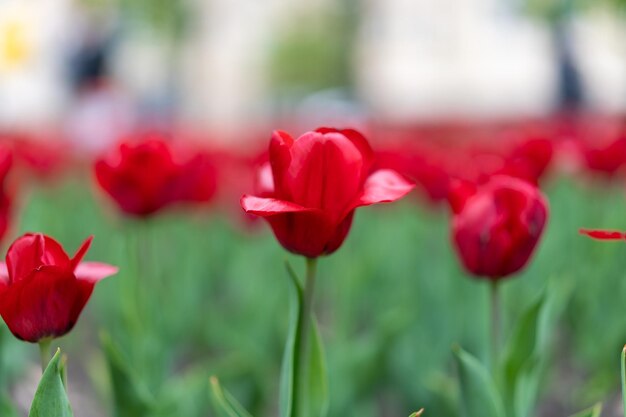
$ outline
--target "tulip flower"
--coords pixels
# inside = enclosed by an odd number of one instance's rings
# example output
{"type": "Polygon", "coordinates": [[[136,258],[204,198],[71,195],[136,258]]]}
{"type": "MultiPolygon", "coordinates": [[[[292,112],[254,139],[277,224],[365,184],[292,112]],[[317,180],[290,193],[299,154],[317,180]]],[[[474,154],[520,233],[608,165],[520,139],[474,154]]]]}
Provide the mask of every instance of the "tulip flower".
{"type": "Polygon", "coordinates": [[[12,154],[8,151],[0,149],[0,239],[4,236],[9,226],[11,204],[11,200],[6,189],[6,179],[10,171],[12,164],[12,154]]]}
{"type": "Polygon", "coordinates": [[[73,328],[90,297],[96,284],[101,280],[116,273],[119,269],[110,265],[94,262],[81,262],[90,245],[93,238],[86,239],[72,259],[68,256],[60,244],[50,237],[40,234],[25,234],[14,242],[8,250],[5,262],[0,263],[0,314],[10,330],[18,339],[33,343],[42,343],[63,336],[73,328]]]}
{"type": "Polygon", "coordinates": [[[548,215],[548,204],[540,191],[530,183],[516,178],[505,176],[494,176],[485,185],[475,186],[466,184],[457,185],[451,193],[451,201],[454,214],[452,225],[452,234],[455,247],[466,269],[475,276],[495,280],[499,280],[517,272],[524,267],[534,250],[542,234],[548,215]]]}
{"type": "Polygon", "coordinates": [[[453,186],[449,197],[453,212],[452,229],[452,237],[455,248],[467,270],[473,275],[490,280],[491,294],[490,298],[491,346],[491,362],[493,368],[498,360],[498,350],[500,335],[500,316],[499,283],[502,279],[516,273],[526,265],[542,234],[548,215],[548,204],[539,189],[529,182],[509,176],[495,175],[487,183],[480,185],[464,182],[459,182],[453,186]]]}
{"type": "Polygon", "coordinates": [[[209,201],[215,190],[215,177],[212,166],[206,154],[196,153],[186,161],[178,161],[174,152],[168,143],[156,136],[151,136],[137,143],[124,142],[117,149],[95,163],[95,172],[97,181],[101,188],[108,193],[125,213],[139,217],[147,217],[174,203],[209,201]]]}
{"type": "Polygon", "coordinates": [[[278,241],[289,251],[311,258],[332,253],[340,247],[349,232],[355,209],[361,206],[394,201],[407,194],[414,187],[393,170],[380,170],[370,174],[374,155],[365,138],[355,130],[340,130],[321,128],[315,131],[306,133],[295,140],[287,133],[280,131],[274,132],[270,143],[270,162],[272,173],[273,191],[260,196],[243,195],[241,204],[245,211],[265,218],[271,226],[278,241]]]}

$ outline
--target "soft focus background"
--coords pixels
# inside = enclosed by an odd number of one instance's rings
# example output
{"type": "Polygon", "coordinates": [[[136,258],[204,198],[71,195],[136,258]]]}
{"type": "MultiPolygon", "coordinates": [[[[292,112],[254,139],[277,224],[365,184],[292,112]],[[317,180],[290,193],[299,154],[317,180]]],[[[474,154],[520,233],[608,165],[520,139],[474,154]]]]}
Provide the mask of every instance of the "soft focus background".
{"type": "MultiPolygon", "coordinates": [[[[13,218],[4,248],[23,230],[52,234],[72,252],[87,235],[96,235],[90,258],[121,266],[121,274],[101,283],[73,333],[59,342],[70,355],[70,394],[77,416],[106,416],[112,400],[110,378],[102,351],[102,337],[113,341],[145,396],[159,398],[162,416],[208,416],[208,376],[216,373],[255,416],[276,415],[279,370],[287,326],[289,284],[283,264],[286,257],[300,270],[302,260],[286,255],[264,223],[244,217],[237,203],[242,193],[252,191],[255,173],[272,129],[289,129],[294,135],[322,125],[362,128],[380,155],[380,165],[395,167],[420,185],[407,199],[393,206],[360,210],[346,243],[338,253],[321,261],[317,310],[326,344],[331,388],[330,416],[404,416],[424,406],[431,417],[458,417],[458,393],[450,347],[458,342],[481,358],[487,354],[487,286],[465,275],[450,245],[445,197],[449,178],[496,172],[527,143],[542,143],[538,157],[548,167],[540,182],[550,201],[552,217],[532,265],[505,285],[505,330],[546,286],[559,295],[561,312],[552,333],[553,347],[538,416],[562,416],[598,401],[606,401],[608,417],[619,414],[618,354],[626,341],[626,246],[620,243],[602,244],[577,236],[580,227],[625,229],[626,103],[626,3],[621,0],[179,0],[0,0],[0,145],[12,148],[17,162],[7,183],[14,198],[13,218]],[[170,210],[144,222],[124,218],[94,185],[91,161],[122,138],[145,129],[200,145],[215,157],[218,193],[211,203],[190,211],[170,210]]],[[[5,330],[0,372],[15,401],[27,409],[39,375],[33,347],[14,342],[5,330]]]]}

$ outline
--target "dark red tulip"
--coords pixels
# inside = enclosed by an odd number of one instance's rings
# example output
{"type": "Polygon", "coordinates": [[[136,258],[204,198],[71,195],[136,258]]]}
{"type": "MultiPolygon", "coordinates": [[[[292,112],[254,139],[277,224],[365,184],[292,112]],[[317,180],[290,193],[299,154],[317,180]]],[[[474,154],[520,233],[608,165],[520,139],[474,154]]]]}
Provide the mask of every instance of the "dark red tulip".
{"type": "Polygon", "coordinates": [[[11,332],[19,339],[35,343],[43,339],[61,337],[72,329],[84,307],[88,301],[97,282],[116,273],[118,268],[106,264],[91,262],[81,262],[93,239],[89,237],[81,246],[73,258],[69,258],[59,243],[47,236],[40,234],[26,234],[15,241],[9,249],[6,258],[6,263],[0,263],[0,313],[11,332]]]}
{"type": "Polygon", "coordinates": [[[141,217],[145,217],[175,203],[208,201],[213,195],[215,190],[215,174],[209,156],[200,152],[195,152],[185,161],[180,161],[169,144],[158,136],[154,135],[136,143],[132,142],[121,143],[117,149],[95,163],[96,178],[101,188],[107,192],[125,213],[141,217]]]}
{"type": "Polygon", "coordinates": [[[453,187],[451,194],[451,203],[454,213],[452,223],[452,236],[455,247],[466,269],[476,276],[493,280],[497,280],[513,274],[524,267],[535,248],[544,228],[548,214],[548,205],[540,191],[530,183],[516,178],[504,176],[493,176],[485,185],[474,186],[465,184],[453,187]]]}
{"type": "MultiPolygon", "coordinates": [[[[295,140],[285,132],[277,131],[273,133],[269,148],[273,185],[273,190],[264,192],[264,196],[242,196],[241,203],[245,211],[266,218],[280,243],[289,251],[312,258],[334,252],[341,246],[350,228],[354,212],[357,207],[378,203],[395,201],[409,192],[414,186],[392,170],[379,170],[370,175],[370,170],[373,163],[373,153],[365,138],[355,130],[339,130],[323,128],[307,133],[295,140]]],[[[265,181],[263,188],[271,186],[265,181]]]]}

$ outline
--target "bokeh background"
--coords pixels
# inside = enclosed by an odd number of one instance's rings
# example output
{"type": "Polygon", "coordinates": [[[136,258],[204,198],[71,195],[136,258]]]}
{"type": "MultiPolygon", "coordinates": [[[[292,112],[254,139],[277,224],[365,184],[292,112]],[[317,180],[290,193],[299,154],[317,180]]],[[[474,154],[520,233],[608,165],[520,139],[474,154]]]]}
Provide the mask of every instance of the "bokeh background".
{"type": "MultiPolygon", "coordinates": [[[[208,376],[216,374],[254,415],[276,415],[280,361],[287,329],[289,284],[283,264],[286,257],[299,269],[301,261],[284,253],[264,224],[243,217],[237,202],[242,193],[253,191],[254,166],[275,127],[298,133],[323,125],[360,127],[393,166],[407,167],[421,186],[404,201],[389,207],[362,209],[343,248],[321,262],[317,310],[326,344],[331,390],[330,416],[404,416],[424,406],[428,416],[449,417],[460,415],[451,346],[457,342],[484,359],[487,348],[487,286],[466,276],[450,246],[445,192],[438,187],[450,170],[490,171],[501,161],[483,150],[536,136],[554,145],[553,162],[541,184],[550,201],[552,216],[532,265],[504,286],[505,329],[509,329],[522,311],[547,286],[558,295],[559,316],[551,330],[552,349],[537,415],[546,417],[561,416],[604,399],[608,416],[619,415],[618,355],[626,340],[626,245],[600,244],[577,236],[579,227],[626,229],[622,146],[607,152],[618,160],[614,171],[599,169],[585,151],[626,141],[626,2],[619,0],[264,0],[0,0],[0,139],[18,152],[18,170],[13,173],[14,217],[4,247],[23,230],[50,233],[72,251],[90,233],[96,236],[90,258],[121,266],[121,274],[100,284],[75,331],[59,342],[70,355],[70,394],[77,416],[110,416],[113,379],[102,350],[102,339],[112,341],[141,394],[159,403],[158,412],[138,408],[134,415],[209,416],[208,376]],[[121,139],[146,129],[203,144],[218,157],[218,191],[213,203],[189,211],[171,210],[144,222],[124,218],[96,188],[91,171],[92,160],[121,139]],[[472,158],[447,160],[448,155],[471,154],[472,158]],[[481,152],[466,149],[480,143],[481,152]]],[[[1,373],[14,401],[27,410],[37,380],[36,349],[19,343],[3,332],[1,373]]]]}

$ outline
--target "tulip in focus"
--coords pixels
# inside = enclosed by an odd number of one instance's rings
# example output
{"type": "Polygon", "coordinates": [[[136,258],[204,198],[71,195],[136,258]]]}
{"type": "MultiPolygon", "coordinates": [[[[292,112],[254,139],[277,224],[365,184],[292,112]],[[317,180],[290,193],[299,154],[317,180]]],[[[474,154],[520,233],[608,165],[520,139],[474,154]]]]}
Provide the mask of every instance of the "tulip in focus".
{"type": "Polygon", "coordinates": [[[542,234],[548,215],[548,203],[537,187],[523,180],[511,177],[498,175],[493,177],[487,183],[478,186],[467,183],[459,183],[451,190],[450,201],[453,210],[452,235],[454,245],[466,269],[475,276],[496,281],[518,272],[526,265],[542,234]]]}
{"type": "Polygon", "coordinates": [[[271,185],[268,180],[264,188],[273,187],[261,196],[244,195],[240,201],[245,211],[266,218],[280,244],[291,252],[312,258],[332,253],[340,247],[349,232],[355,209],[361,206],[394,201],[407,194],[414,187],[394,171],[382,169],[370,174],[374,155],[365,138],[355,130],[340,130],[322,128],[309,132],[296,139],[281,131],[274,131],[270,144],[271,185]]]}
{"type": "Polygon", "coordinates": [[[44,234],[26,234],[15,241],[8,250],[5,263],[0,263],[0,314],[10,330],[17,338],[28,342],[35,343],[63,336],[73,328],[90,297],[96,284],[101,280],[116,273],[119,269],[110,265],[94,262],[81,262],[93,239],[89,237],[81,246],[73,258],[69,257],[59,243],[44,234]]]}

